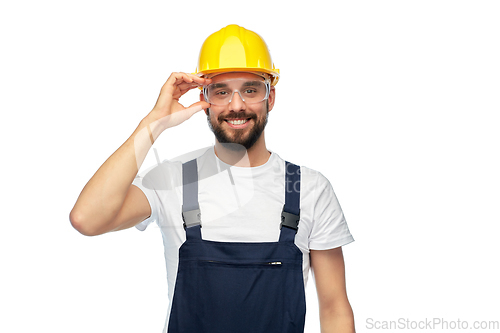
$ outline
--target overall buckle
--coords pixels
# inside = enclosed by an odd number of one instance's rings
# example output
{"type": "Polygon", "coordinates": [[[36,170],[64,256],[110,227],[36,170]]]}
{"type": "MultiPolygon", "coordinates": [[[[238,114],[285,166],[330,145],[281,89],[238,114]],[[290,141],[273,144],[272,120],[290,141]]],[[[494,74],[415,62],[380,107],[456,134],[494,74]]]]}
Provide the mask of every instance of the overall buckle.
{"type": "Polygon", "coordinates": [[[297,215],[284,211],[284,207],[283,210],[281,214],[281,218],[280,231],[283,226],[293,229],[297,232],[300,218],[300,209],[299,211],[299,215],[297,215]]]}
{"type": "Polygon", "coordinates": [[[199,208],[194,210],[184,211],[182,212],[182,216],[184,223],[183,222],[184,229],[189,228],[200,225],[201,228],[201,212],[199,208]]]}

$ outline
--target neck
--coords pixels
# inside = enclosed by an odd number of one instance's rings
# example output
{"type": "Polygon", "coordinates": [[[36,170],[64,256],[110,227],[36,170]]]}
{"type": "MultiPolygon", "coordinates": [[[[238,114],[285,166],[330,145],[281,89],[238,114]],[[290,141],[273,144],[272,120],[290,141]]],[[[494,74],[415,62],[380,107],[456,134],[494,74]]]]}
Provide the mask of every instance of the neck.
{"type": "Polygon", "coordinates": [[[264,134],[263,132],[261,136],[250,149],[246,150],[245,149],[239,150],[229,149],[228,147],[234,144],[222,144],[216,140],[215,147],[215,153],[218,158],[225,163],[231,165],[239,167],[254,167],[259,166],[265,164],[268,160],[271,153],[267,149],[265,143],[264,134]]]}

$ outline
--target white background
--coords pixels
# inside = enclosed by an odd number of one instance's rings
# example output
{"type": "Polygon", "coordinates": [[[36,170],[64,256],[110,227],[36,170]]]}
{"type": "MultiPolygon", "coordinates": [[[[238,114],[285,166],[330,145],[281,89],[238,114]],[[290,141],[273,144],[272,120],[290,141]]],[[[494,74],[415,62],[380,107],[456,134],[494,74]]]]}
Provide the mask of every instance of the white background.
{"type": "MultiPolygon", "coordinates": [[[[265,133],[268,147],[287,160],[321,171],[332,183],[356,241],[344,248],[348,295],[353,308],[358,332],[368,331],[366,322],[405,319],[416,321],[437,317],[447,321],[500,320],[498,280],[500,178],[499,173],[500,4],[496,1],[339,1],[328,2],[242,1],[112,1],[108,0],[66,1],[4,1],[0,6],[1,61],[0,82],[2,165],[0,251],[1,255],[0,332],[161,332],[165,320],[167,291],[160,229],[153,226],[142,233],[134,229],[93,237],[84,237],[72,228],[67,217],[84,185],[105,160],[129,137],[140,121],[152,108],[162,85],[172,71],[195,72],[198,52],[206,36],[234,22],[263,36],[282,75],[277,88],[277,101],[265,133]]],[[[202,112],[187,122],[163,134],[155,145],[162,160],[214,144],[202,112]]],[[[314,284],[308,287],[307,332],[320,332],[314,284]]],[[[181,100],[190,105],[197,100],[196,92],[181,100]]],[[[152,150],[143,166],[156,163],[152,150]]]]}

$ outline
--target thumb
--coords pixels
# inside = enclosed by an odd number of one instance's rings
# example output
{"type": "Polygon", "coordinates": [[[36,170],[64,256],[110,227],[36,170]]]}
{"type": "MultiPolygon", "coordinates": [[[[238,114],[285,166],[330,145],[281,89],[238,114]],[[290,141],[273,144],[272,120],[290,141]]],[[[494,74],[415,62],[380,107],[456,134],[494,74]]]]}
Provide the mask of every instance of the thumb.
{"type": "Polygon", "coordinates": [[[189,117],[190,117],[194,114],[202,110],[210,107],[210,104],[204,101],[202,101],[194,103],[187,108],[186,109],[185,111],[189,113],[189,117]]]}

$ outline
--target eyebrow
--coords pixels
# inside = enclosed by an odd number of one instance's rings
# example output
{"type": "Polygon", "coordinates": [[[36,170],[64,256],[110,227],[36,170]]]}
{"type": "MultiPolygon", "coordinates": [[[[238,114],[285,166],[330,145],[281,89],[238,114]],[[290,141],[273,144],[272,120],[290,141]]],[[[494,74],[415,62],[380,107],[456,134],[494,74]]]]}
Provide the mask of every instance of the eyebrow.
{"type": "Polygon", "coordinates": [[[227,84],[223,83],[215,83],[214,85],[213,83],[213,88],[215,89],[220,88],[227,87],[227,84]]]}
{"type": "MultiPolygon", "coordinates": [[[[254,86],[255,86],[259,85],[263,83],[262,81],[246,81],[243,85],[243,87],[254,86]]],[[[216,83],[212,85],[213,89],[223,88],[227,87],[227,84],[225,83],[216,83]]]]}
{"type": "Polygon", "coordinates": [[[248,81],[244,83],[243,86],[255,86],[260,85],[264,82],[260,81],[248,81]]]}

